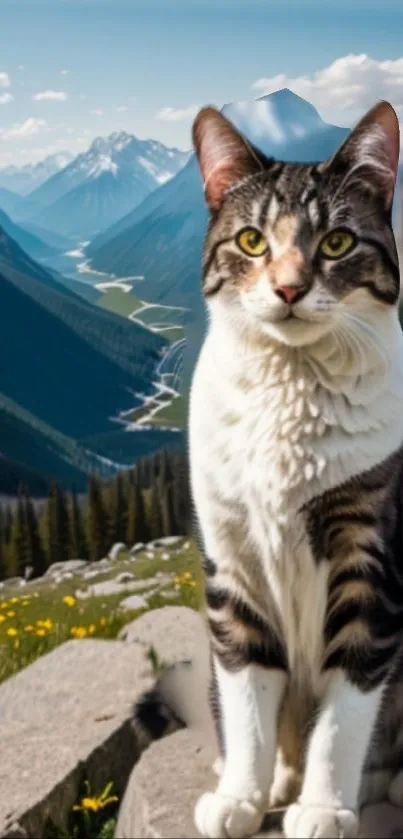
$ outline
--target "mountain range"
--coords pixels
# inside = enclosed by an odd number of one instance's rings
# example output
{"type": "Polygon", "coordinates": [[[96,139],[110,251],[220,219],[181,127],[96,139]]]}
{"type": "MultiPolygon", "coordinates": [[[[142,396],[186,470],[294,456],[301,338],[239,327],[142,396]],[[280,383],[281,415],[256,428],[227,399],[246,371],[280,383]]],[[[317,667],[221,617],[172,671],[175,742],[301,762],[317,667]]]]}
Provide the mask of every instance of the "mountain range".
{"type": "Polygon", "coordinates": [[[63,168],[57,171],[37,188],[31,191],[25,203],[16,206],[16,220],[33,222],[49,230],[77,241],[90,238],[113,223],[143,201],[148,194],[177,173],[187,160],[189,154],[174,148],[168,148],[155,140],[140,140],[125,132],[117,132],[106,138],[100,137],[94,140],[89,149],[75,158],[63,168]]]}
{"type": "Polygon", "coordinates": [[[7,166],[0,169],[0,187],[4,188],[21,196],[27,195],[47,180],[54,174],[65,167],[73,158],[73,155],[67,151],[63,151],[47,157],[43,160],[35,164],[29,164],[19,167],[15,165],[7,166]]]}

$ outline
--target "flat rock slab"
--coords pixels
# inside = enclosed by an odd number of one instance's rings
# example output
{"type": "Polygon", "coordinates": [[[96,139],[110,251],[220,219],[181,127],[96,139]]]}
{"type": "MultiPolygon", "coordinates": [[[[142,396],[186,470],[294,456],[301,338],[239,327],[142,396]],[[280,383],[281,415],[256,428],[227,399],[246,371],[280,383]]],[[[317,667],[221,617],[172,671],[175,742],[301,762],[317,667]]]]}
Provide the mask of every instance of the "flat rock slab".
{"type": "Polygon", "coordinates": [[[112,779],[116,794],[122,794],[131,771],[139,755],[138,743],[130,721],[133,703],[153,684],[151,670],[140,645],[128,645],[122,642],[92,639],[69,641],[38,660],[0,686],[0,734],[1,750],[0,773],[0,836],[5,838],[42,836],[47,820],[63,830],[66,826],[66,818],[79,793],[82,781],[87,777],[96,794],[112,779]]]}
{"type": "MultiPolygon", "coordinates": [[[[196,733],[182,730],[152,744],[142,756],[133,771],[124,796],[115,833],[115,839],[188,839],[199,836],[193,822],[193,810],[199,795],[204,791],[215,788],[217,781],[211,770],[211,754],[196,733]]],[[[386,803],[367,807],[363,810],[360,837],[371,839],[382,836],[386,839],[396,839],[403,836],[403,810],[395,808],[386,803]]],[[[282,811],[273,811],[267,815],[261,831],[257,836],[261,839],[282,836],[281,829],[282,811]]]]}

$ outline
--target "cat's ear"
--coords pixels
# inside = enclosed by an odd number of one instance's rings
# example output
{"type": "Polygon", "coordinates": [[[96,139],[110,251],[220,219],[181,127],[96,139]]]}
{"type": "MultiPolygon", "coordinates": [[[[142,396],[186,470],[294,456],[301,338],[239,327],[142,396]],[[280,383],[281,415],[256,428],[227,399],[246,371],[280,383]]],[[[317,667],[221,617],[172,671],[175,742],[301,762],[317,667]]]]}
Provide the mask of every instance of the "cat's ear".
{"type": "Polygon", "coordinates": [[[254,173],[263,168],[263,164],[258,153],[222,114],[215,107],[209,106],[202,109],[198,114],[193,125],[193,143],[198,160],[203,180],[206,201],[211,210],[218,210],[222,203],[228,190],[248,175],[254,173]]]}
{"type": "Polygon", "coordinates": [[[381,101],[376,105],[363,117],[331,159],[324,167],[342,174],[350,172],[351,177],[359,178],[376,188],[377,193],[382,199],[385,209],[389,211],[392,205],[399,158],[399,124],[397,116],[392,106],[387,101],[381,101]]]}

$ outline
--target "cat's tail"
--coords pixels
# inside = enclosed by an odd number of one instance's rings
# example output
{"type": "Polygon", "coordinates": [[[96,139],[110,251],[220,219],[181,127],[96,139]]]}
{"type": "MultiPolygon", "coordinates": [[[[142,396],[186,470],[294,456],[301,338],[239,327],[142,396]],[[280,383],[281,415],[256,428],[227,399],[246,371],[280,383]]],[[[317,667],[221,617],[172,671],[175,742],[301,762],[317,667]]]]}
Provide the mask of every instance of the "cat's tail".
{"type": "Polygon", "coordinates": [[[154,686],[143,694],[135,704],[133,708],[132,723],[141,749],[146,748],[150,743],[185,727],[201,733],[205,744],[217,753],[215,728],[209,705],[209,688],[210,676],[209,655],[198,649],[198,655],[193,659],[162,667],[156,679],[154,686]]]}

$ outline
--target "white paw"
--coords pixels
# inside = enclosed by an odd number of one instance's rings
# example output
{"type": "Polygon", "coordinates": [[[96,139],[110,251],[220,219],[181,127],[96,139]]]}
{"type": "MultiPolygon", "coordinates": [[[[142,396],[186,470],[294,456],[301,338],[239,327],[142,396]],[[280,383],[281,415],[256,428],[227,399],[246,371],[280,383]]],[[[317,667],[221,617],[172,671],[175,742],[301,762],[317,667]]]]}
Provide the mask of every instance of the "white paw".
{"type": "Polygon", "coordinates": [[[358,833],[358,821],[355,814],[351,810],[328,808],[299,804],[293,804],[288,809],[285,815],[283,826],[286,839],[354,839],[358,833]]]}
{"type": "Polygon", "coordinates": [[[403,807],[403,772],[401,769],[394,777],[390,784],[388,792],[388,796],[389,800],[394,806],[399,807],[403,807]]]}
{"type": "Polygon", "coordinates": [[[273,782],[270,790],[269,799],[270,807],[284,807],[297,799],[300,789],[301,783],[300,777],[292,767],[281,766],[276,768],[273,782]]]}
{"type": "Polygon", "coordinates": [[[210,839],[243,839],[258,831],[262,823],[264,812],[262,805],[262,797],[260,793],[256,793],[256,800],[241,800],[230,796],[209,792],[201,796],[196,805],[194,815],[194,822],[201,836],[210,839]]]}

